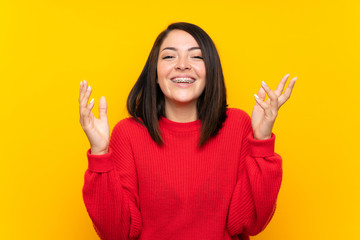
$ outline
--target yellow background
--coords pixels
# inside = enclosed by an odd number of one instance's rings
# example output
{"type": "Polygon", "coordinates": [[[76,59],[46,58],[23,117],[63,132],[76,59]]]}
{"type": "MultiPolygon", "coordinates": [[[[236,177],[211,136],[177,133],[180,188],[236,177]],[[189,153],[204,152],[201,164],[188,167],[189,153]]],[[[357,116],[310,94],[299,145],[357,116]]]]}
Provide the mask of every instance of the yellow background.
{"type": "Polygon", "coordinates": [[[273,90],[285,74],[298,77],[292,97],[280,110],[274,131],[277,136],[276,151],[283,156],[284,176],[275,216],[266,229],[254,239],[292,240],[303,239],[360,239],[359,137],[360,107],[358,94],[360,86],[359,60],[360,50],[360,1],[308,1],[233,1],[114,1],[35,0],[31,1],[0,0],[0,101],[1,105],[0,166],[0,239],[98,239],[82,200],[83,177],[87,166],[86,153],[89,143],[79,124],[78,97],[80,80],[86,79],[92,87],[95,100],[94,112],[96,117],[99,98],[106,95],[110,128],[127,115],[125,105],[127,95],[142,70],[156,36],[172,22],[185,21],[199,25],[213,38],[220,54],[227,85],[229,106],[243,109],[250,114],[255,101],[253,97],[264,79],[273,90]]]}

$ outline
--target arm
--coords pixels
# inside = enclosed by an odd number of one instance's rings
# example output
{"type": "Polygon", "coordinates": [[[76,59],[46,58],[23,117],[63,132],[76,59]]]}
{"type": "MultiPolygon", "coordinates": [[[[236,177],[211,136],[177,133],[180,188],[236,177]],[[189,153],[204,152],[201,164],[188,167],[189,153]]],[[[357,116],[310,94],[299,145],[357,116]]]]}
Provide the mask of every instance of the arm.
{"type": "MultiPolygon", "coordinates": [[[[282,161],[280,156],[274,152],[275,135],[273,133],[270,139],[264,140],[255,140],[252,135],[252,131],[244,136],[241,153],[237,181],[230,204],[228,218],[227,227],[231,236],[243,233],[247,235],[256,235],[264,229],[271,219],[275,210],[277,196],[280,188],[282,177],[282,161]]],[[[251,130],[250,123],[248,125],[251,130]]]]}
{"type": "Polygon", "coordinates": [[[289,76],[289,73],[283,77],[275,91],[272,91],[264,81],[258,93],[255,97],[256,103],[253,110],[251,120],[247,116],[244,126],[242,130],[245,134],[246,138],[242,140],[241,154],[240,158],[237,181],[230,205],[227,226],[231,235],[243,233],[250,235],[255,235],[264,229],[271,219],[274,212],[278,193],[280,188],[282,177],[282,161],[280,156],[274,152],[274,147],[275,135],[271,132],[280,107],[288,100],[290,96],[297,78],[293,78],[283,94],[282,93],[289,76]],[[266,93],[269,98],[265,101],[266,93]]]}
{"type": "Polygon", "coordinates": [[[101,239],[107,240],[132,239],[138,237],[142,228],[142,223],[141,214],[139,210],[139,202],[136,171],[130,145],[126,135],[121,130],[118,124],[114,129],[111,136],[108,153],[101,155],[94,155],[90,154],[90,148],[87,153],[89,166],[85,173],[85,178],[83,190],[83,199],[86,207],[95,229],[101,239]]]}

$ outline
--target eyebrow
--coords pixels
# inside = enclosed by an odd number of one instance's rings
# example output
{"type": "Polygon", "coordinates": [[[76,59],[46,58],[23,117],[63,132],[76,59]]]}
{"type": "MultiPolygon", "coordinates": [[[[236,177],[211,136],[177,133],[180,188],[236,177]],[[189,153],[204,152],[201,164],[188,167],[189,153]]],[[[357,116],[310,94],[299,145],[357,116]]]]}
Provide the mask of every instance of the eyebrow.
{"type": "MultiPolygon", "coordinates": [[[[179,49],[172,47],[165,47],[165,48],[161,50],[161,52],[165,50],[171,50],[176,51],[179,49]]],[[[192,47],[187,50],[190,51],[200,49],[201,51],[200,47],[192,47]]]]}

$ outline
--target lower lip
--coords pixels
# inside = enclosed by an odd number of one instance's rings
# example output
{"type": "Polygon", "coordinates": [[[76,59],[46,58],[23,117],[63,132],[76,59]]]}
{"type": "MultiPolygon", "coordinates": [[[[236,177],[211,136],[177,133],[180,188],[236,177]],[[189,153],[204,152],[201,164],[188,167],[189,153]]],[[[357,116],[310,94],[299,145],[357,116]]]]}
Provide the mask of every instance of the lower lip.
{"type": "Polygon", "coordinates": [[[194,83],[184,83],[172,82],[175,86],[183,88],[186,88],[191,86],[197,81],[192,82],[194,83]]]}

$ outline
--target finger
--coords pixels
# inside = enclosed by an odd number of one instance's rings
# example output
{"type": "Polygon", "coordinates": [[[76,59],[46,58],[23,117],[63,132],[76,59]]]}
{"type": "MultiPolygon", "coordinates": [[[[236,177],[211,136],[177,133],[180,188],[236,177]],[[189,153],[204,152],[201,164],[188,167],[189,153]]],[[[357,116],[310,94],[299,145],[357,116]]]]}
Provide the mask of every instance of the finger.
{"type": "Polygon", "coordinates": [[[94,99],[92,99],[87,106],[83,108],[81,117],[82,121],[81,121],[84,127],[90,126],[88,125],[90,124],[92,119],[91,120],[92,114],[92,109],[94,106],[94,99]]]}
{"type": "Polygon", "coordinates": [[[86,107],[88,103],[90,96],[92,92],[92,89],[90,85],[85,89],[84,95],[80,104],[81,104],[82,107],[86,107]]]}
{"type": "Polygon", "coordinates": [[[81,102],[82,94],[83,84],[84,80],[83,79],[80,83],[80,89],[79,96],[79,100],[78,98],[79,104],[81,102]]]}
{"type": "Polygon", "coordinates": [[[92,112],[92,110],[94,106],[95,103],[94,98],[89,102],[89,103],[86,108],[87,109],[86,116],[87,120],[90,120],[90,116],[92,112]]]}
{"type": "Polygon", "coordinates": [[[88,84],[86,80],[83,80],[81,83],[80,93],[79,98],[79,103],[81,103],[83,99],[86,92],[86,90],[88,86],[87,86],[88,84]]]}
{"type": "Polygon", "coordinates": [[[78,100],[80,104],[81,101],[81,93],[82,91],[83,79],[80,83],[80,90],[79,95],[79,99],[78,100]]]}
{"type": "Polygon", "coordinates": [[[104,96],[100,98],[99,107],[99,119],[106,119],[107,117],[107,105],[105,97],[104,96]]]}
{"type": "Polygon", "coordinates": [[[255,94],[254,94],[256,102],[257,102],[264,111],[265,113],[265,115],[270,116],[272,115],[271,109],[269,104],[260,99],[260,97],[255,94]]]}
{"type": "Polygon", "coordinates": [[[82,123],[82,99],[84,94],[85,80],[82,80],[80,83],[80,89],[79,98],[78,102],[79,100],[79,105],[80,119],[80,123],[82,123]]]}
{"type": "Polygon", "coordinates": [[[284,94],[282,94],[279,98],[279,107],[283,105],[290,97],[292,92],[297,79],[297,77],[293,77],[295,78],[291,79],[288,86],[285,90],[284,94]]]}
{"type": "Polygon", "coordinates": [[[274,91],[277,96],[279,97],[282,93],[285,85],[287,81],[290,74],[286,74],[281,80],[275,91],[274,91]]]}
{"type": "Polygon", "coordinates": [[[261,87],[260,88],[257,95],[258,95],[259,98],[263,101],[264,101],[266,97],[266,93],[264,89],[261,87]]]}
{"type": "Polygon", "coordinates": [[[270,105],[273,111],[277,112],[278,110],[278,97],[270,88],[263,80],[262,82],[262,87],[265,91],[269,97],[270,101],[270,105]]]}
{"type": "MultiPolygon", "coordinates": [[[[91,92],[92,90],[90,85],[89,85],[80,104],[79,103],[80,113],[81,118],[85,119],[86,118],[88,117],[90,110],[89,112],[88,105],[88,100],[91,94],[91,92]]],[[[84,121],[86,120],[82,120],[84,121]]]]}

